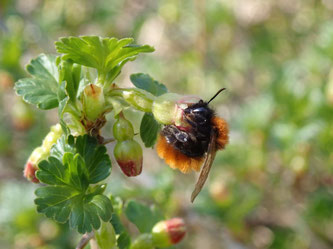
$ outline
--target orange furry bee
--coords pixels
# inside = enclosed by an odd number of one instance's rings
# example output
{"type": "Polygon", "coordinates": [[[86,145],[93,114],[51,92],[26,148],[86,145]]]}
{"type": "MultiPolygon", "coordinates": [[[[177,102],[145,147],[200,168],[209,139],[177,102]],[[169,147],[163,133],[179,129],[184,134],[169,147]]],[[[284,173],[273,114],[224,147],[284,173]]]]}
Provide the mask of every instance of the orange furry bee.
{"type": "Polygon", "coordinates": [[[191,196],[191,201],[192,203],[201,190],[208,176],[217,151],[223,149],[228,142],[228,126],[226,121],[216,116],[214,111],[207,105],[226,88],[221,88],[207,103],[202,100],[196,103],[191,104],[183,110],[182,118],[184,125],[179,126],[175,125],[165,125],[161,131],[157,143],[157,154],[172,168],[176,168],[185,173],[189,172],[191,170],[199,171],[202,165],[202,169],[194,190],[191,196]]]}

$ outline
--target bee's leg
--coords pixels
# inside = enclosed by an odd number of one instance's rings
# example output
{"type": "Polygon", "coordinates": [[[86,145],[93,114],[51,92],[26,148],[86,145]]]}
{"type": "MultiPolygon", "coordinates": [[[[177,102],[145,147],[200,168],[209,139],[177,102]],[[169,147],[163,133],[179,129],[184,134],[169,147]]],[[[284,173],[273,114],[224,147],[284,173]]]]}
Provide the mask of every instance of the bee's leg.
{"type": "Polygon", "coordinates": [[[198,126],[199,125],[195,122],[194,122],[186,116],[185,117],[186,122],[192,126],[192,127],[197,128],[198,126]]]}

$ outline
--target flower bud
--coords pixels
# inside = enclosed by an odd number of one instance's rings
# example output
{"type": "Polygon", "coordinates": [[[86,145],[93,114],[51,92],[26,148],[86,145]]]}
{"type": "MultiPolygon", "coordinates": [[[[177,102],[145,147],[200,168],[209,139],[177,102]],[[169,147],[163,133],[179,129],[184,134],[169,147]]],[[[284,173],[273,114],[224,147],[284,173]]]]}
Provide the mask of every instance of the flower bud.
{"type": "Polygon", "coordinates": [[[181,125],[183,122],[183,111],[187,108],[189,104],[192,104],[198,102],[199,98],[191,96],[182,96],[177,94],[171,93],[166,93],[156,98],[153,104],[152,108],[152,112],[156,120],[161,123],[166,125],[171,124],[181,125]]]}
{"type": "Polygon", "coordinates": [[[135,239],[135,240],[131,245],[130,249],[151,249],[156,248],[153,245],[152,238],[151,234],[141,234],[140,236],[135,239]]]}
{"type": "Polygon", "coordinates": [[[117,143],[114,149],[114,155],[116,159],[118,164],[125,175],[130,177],[131,176],[136,176],[140,174],[142,170],[143,154],[141,146],[134,140],[124,140],[126,141],[121,141],[117,143]]]}
{"type": "Polygon", "coordinates": [[[154,246],[162,248],[168,247],[175,244],[179,243],[182,240],[186,233],[186,228],[183,219],[179,218],[174,218],[172,219],[158,222],[153,228],[152,231],[152,237],[154,246]]]}
{"type": "Polygon", "coordinates": [[[90,84],[85,87],[83,94],[82,100],[84,113],[86,118],[91,121],[95,121],[104,111],[105,103],[103,91],[103,88],[93,84],[90,84]]]}
{"type": "Polygon", "coordinates": [[[62,129],[60,124],[56,124],[50,128],[50,131],[46,136],[43,141],[42,146],[41,146],[43,150],[46,155],[47,156],[48,156],[51,148],[57,141],[61,136],[63,133],[62,129]]]}
{"type": "Polygon", "coordinates": [[[24,171],[23,173],[25,178],[30,181],[34,183],[39,183],[39,181],[35,175],[35,173],[38,169],[37,165],[32,163],[28,161],[25,166],[24,171]]]}
{"type": "Polygon", "coordinates": [[[38,169],[38,166],[37,166],[40,161],[46,158],[42,147],[37,147],[32,153],[29,158],[25,166],[24,171],[24,177],[26,178],[30,181],[34,183],[39,183],[39,180],[36,178],[35,173],[38,169]]]}
{"type": "Polygon", "coordinates": [[[73,136],[77,136],[86,134],[86,130],[84,126],[77,117],[70,113],[66,112],[63,115],[64,122],[65,122],[70,131],[70,132],[73,136]]]}
{"type": "Polygon", "coordinates": [[[126,119],[125,118],[121,112],[118,119],[115,123],[113,127],[113,134],[115,139],[119,141],[123,141],[128,140],[133,138],[134,134],[134,130],[132,124],[126,119]]]}
{"type": "Polygon", "coordinates": [[[38,170],[38,163],[48,157],[50,153],[51,147],[55,144],[62,134],[62,129],[60,125],[61,124],[57,124],[51,127],[51,131],[45,137],[41,146],[34,149],[27,161],[24,171],[24,176],[29,180],[35,183],[38,183],[39,181],[35,176],[35,171],[38,170]]]}
{"type": "Polygon", "coordinates": [[[155,97],[150,93],[140,89],[129,89],[127,90],[122,90],[122,96],[125,100],[127,102],[133,106],[137,109],[144,112],[151,112],[152,110],[153,100],[154,102],[155,97]]]}

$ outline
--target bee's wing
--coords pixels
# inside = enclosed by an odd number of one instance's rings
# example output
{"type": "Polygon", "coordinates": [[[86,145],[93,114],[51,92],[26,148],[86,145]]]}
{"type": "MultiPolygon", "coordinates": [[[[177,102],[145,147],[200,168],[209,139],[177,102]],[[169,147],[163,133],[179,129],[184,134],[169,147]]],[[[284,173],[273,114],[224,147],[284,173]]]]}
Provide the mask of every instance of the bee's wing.
{"type": "Polygon", "coordinates": [[[191,196],[191,202],[193,203],[195,199],[203,187],[207,179],[209,173],[216,154],[216,133],[214,129],[212,129],[210,138],[210,142],[208,148],[207,153],[201,172],[197,182],[191,196]]]}

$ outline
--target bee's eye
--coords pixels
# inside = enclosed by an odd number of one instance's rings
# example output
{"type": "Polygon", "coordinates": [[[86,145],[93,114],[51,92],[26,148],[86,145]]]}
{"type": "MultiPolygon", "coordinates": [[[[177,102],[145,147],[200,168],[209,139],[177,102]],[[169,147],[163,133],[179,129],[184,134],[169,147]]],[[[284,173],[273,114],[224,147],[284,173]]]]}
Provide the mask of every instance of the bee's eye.
{"type": "Polygon", "coordinates": [[[193,109],[193,113],[196,113],[197,115],[197,113],[205,115],[203,114],[206,114],[208,112],[207,108],[202,107],[198,107],[198,108],[193,109]]]}

